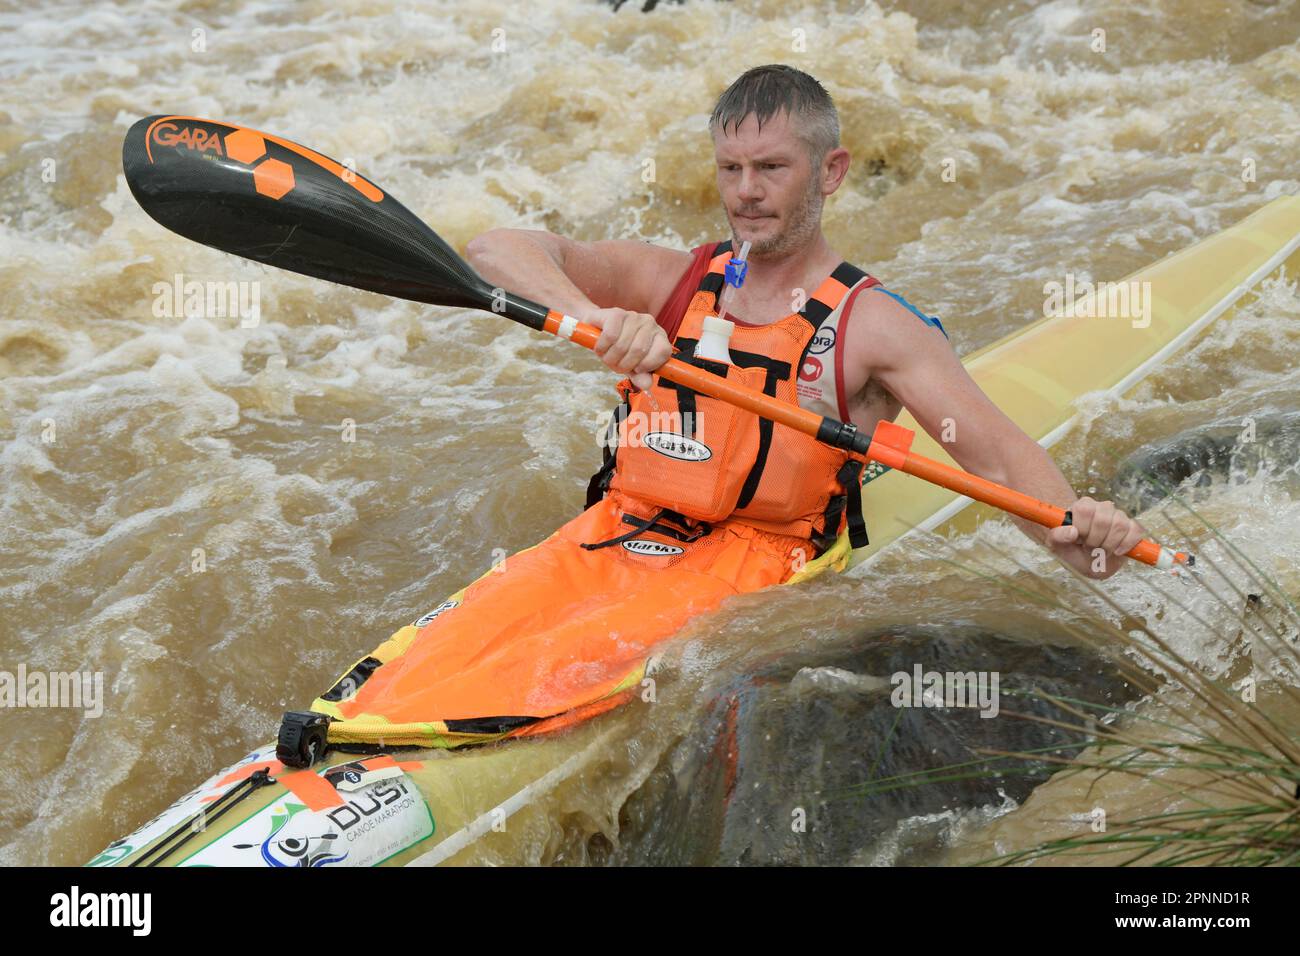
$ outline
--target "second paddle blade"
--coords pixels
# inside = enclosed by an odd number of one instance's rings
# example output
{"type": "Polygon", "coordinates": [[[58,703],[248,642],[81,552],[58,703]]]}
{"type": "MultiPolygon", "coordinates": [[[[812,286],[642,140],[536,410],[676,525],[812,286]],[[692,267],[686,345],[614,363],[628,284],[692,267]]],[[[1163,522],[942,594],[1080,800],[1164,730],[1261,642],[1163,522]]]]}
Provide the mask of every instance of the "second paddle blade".
{"type": "Polygon", "coordinates": [[[331,159],[280,137],[217,121],[162,115],[140,120],[129,129],[123,145],[123,167],[130,190],[145,211],[160,224],[185,237],[232,254],[288,270],[392,296],[440,305],[480,309],[491,300],[491,288],[424,222],[369,181],[331,159]]]}

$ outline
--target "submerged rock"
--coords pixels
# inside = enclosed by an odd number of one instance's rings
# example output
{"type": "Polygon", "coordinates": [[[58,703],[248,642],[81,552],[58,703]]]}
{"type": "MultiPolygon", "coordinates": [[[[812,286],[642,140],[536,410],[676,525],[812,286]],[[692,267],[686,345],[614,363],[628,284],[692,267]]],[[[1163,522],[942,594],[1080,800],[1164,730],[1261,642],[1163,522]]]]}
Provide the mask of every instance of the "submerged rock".
{"type": "Polygon", "coordinates": [[[1300,457],[1300,411],[1208,424],[1144,446],[1122,461],[1112,482],[1112,494],[1117,504],[1131,513],[1146,511],[1164,501],[1175,492],[1185,493],[1190,489],[1207,487],[1218,481],[1236,482],[1249,480],[1263,471],[1296,470],[1300,457]]]}
{"type": "Polygon", "coordinates": [[[1042,761],[981,757],[977,748],[1018,751],[1061,746],[1060,757],[1075,754],[1083,735],[1017,717],[1011,712],[1055,718],[1073,724],[1077,720],[1031,692],[1035,690],[1117,707],[1138,696],[1111,664],[1084,650],[1021,643],[991,634],[949,633],[874,635],[852,649],[833,654],[794,655],[740,681],[716,699],[708,716],[674,747],[623,808],[618,845],[594,849],[591,862],[652,865],[919,863],[942,848],[959,814],[987,815],[1013,806],[1058,768],[1042,761]],[[997,677],[996,716],[982,717],[978,707],[894,706],[903,684],[919,672],[974,672],[997,677]],[[944,773],[928,782],[893,779],[973,762],[979,765],[944,773]]]}

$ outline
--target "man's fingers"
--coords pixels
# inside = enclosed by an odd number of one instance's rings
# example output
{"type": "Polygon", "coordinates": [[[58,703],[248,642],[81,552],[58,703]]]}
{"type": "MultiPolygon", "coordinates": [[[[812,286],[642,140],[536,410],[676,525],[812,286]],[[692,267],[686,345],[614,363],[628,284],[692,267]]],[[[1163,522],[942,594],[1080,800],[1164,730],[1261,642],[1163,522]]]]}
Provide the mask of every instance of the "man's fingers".
{"type": "Polygon", "coordinates": [[[1063,547],[1076,543],[1078,536],[1078,529],[1072,525],[1049,529],[1048,536],[1048,540],[1049,546],[1063,547]]]}
{"type": "Polygon", "coordinates": [[[672,355],[672,346],[667,337],[657,325],[651,346],[646,355],[638,366],[638,371],[654,371],[664,364],[672,355]]]}
{"type": "Polygon", "coordinates": [[[609,337],[600,356],[614,369],[620,371],[624,370],[623,359],[637,333],[636,314],[628,312],[619,312],[616,318],[611,317],[601,337],[603,341],[607,333],[609,337]]]}
{"type": "Polygon", "coordinates": [[[1113,554],[1119,555],[1125,553],[1128,549],[1121,550],[1122,543],[1130,536],[1132,523],[1123,513],[1115,510],[1111,527],[1101,545],[1105,549],[1113,554]]]}
{"type": "Polygon", "coordinates": [[[1088,497],[1083,497],[1074,502],[1070,509],[1073,525],[1077,530],[1077,540],[1081,542],[1086,541],[1093,523],[1096,505],[1095,501],[1088,497]]]}
{"type": "Polygon", "coordinates": [[[671,356],[671,347],[662,329],[652,316],[619,310],[601,310],[603,328],[595,349],[605,363],[615,370],[631,376],[633,384],[640,388],[649,387],[650,379],[634,373],[652,372],[671,356]]]}
{"type": "MultiPolygon", "coordinates": [[[[1125,555],[1147,536],[1146,529],[1135,520],[1128,519],[1126,530],[1114,547],[1114,553],[1118,555],[1125,555]]],[[[1122,512],[1118,513],[1122,516],[1122,512]]]]}
{"type": "Polygon", "coordinates": [[[651,315],[619,309],[594,309],[576,318],[602,329],[593,349],[610,368],[627,375],[634,386],[640,390],[648,390],[653,384],[652,373],[672,357],[672,346],[662,328],[651,315]]]}
{"type": "Polygon", "coordinates": [[[625,366],[637,372],[647,372],[658,366],[647,367],[647,361],[661,334],[659,326],[642,326],[637,332],[624,358],[625,366]]]}
{"type": "Polygon", "coordinates": [[[1112,527],[1115,517],[1115,507],[1110,501],[1097,502],[1085,540],[1090,548],[1103,547],[1112,527]]]}
{"type": "Polygon", "coordinates": [[[636,316],[629,313],[629,319],[623,323],[618,340],[610,348],[604,357],[613,368],[624,373],[631,371],[640,360],[639,350],[649,346],[640,344],[644,338],[644,328],[636,320],[636,316]]]}
{"type": "Polygon", "coordinates": [[[1094,579],[1103,579],[1111,577],[1125,561],[1124,556],[1148,534],[1144,528],[1109,501],[1099,502],[1086,496],[1078,499],[1069,506],[1072,524],[1050,529],[1046,538],[1047,547],[1057,551],[1062,560],[1094,579]],[[1085,571],[1073,562],[1081,553],[1089,555],[1090,571],[1085,571]],[[1099,548],[1115,557],[1098,565],[1095,561],[1099,548]]]}
{"type": "Polygon", "coordinates": [[[610,349],[619,340],[626,315],[615,310],[602,310],[589,316],[587,321],[601,328],[601,333],[594,346],[594,350],[602,359],[610,349]]]}
{"type": "Polygon", "coordinates": [[[672,347],[661,327],[656,324],[645,329],[645,341],[638,340],[637,346],[629,353],[626,362],[631,365],[632,357],[637,356],[631,377],[633,384],[643,391],[649,389],[653,383],[652,372],[660,368],[672,355],[672,347]]]}
{"type": "Polygon", "coordinates": [[[1130,530],[1123,540],[1120,545],[1120,554],[1127,554],[1139,543],[1147,537],[1146,529],[1138,523],[1134,521],[1130,530]]]}

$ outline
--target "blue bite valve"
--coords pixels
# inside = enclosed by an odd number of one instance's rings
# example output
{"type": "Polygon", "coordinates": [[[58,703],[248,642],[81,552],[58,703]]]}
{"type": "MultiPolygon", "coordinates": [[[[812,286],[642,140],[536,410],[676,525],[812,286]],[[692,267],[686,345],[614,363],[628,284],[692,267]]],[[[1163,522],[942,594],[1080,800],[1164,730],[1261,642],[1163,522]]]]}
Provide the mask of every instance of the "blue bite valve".
{"type": "Polygon", "coordinates": [[[744,283],[747,272],[748,264],[744,259],[736,258],[731,258],[725,266],[724,276],[726,283],[738,288],[744,283]]]}

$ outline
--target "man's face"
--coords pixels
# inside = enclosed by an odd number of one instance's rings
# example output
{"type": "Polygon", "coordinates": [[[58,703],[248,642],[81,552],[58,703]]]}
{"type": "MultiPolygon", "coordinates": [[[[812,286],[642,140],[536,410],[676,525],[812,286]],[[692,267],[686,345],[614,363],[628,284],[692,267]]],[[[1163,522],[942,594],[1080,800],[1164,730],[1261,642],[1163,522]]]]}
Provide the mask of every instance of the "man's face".
{"type": "Polygon", "coordinates": [[[821,188],[821,170],[813,168],[809,150],[788,113],[781,111],[764,123],[760,131],[752,113],[725,134],[720,130],[714,132],[718,187],[736,242],[752,241],[751,256],[757,258],[780,256],[808,242],[819,228],[824,197],[821,188]]]}

